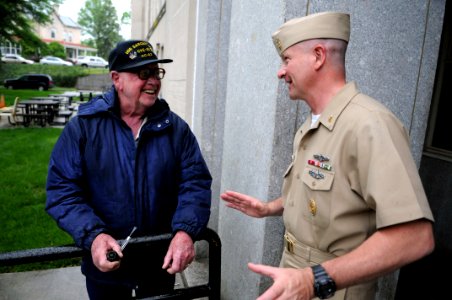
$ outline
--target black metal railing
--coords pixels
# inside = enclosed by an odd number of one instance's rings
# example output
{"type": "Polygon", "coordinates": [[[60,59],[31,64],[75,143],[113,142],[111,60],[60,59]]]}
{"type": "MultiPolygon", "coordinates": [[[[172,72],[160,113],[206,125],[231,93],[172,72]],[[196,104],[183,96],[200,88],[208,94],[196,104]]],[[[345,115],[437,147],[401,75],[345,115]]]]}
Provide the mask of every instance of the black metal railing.
{"type": "MultiPolygon", "coordinates": [[[[209,299],[216,300],[220,299],[221,271],[221,241],[216,232],[209,228],[207,228],[198,240],[207,240],[209,247],[208,281],[206,284],[176,289],[172,293],[146,298],[146,300],[167,299],[193,299],[203,297],[208,297],[209,299]]],[[[0,266],[7,266],[55,260],[80,257],[86,254],[84,250],[75,246],[71,245],[69,246],[64,246],[40,248],[0,253],[0,266]]],[[[169,240],[172,238],[172,234],[164,234],[160,235],[144,237],[132,238],[129,243],[138,245],[169,240]]]]}

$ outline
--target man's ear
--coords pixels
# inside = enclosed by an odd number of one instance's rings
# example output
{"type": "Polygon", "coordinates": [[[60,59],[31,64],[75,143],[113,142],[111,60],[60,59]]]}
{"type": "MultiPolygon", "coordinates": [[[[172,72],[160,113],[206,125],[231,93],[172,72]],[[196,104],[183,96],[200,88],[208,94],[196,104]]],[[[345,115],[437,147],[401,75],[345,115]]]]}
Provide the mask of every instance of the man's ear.
{"type": "Polygon", "coordinates": [[[110,74],[111,79],[113,84],[118,91],[120,83],[120,82],[119,78],[120,79],[119,73],[116,71],[111,71],[110,74]]]}
{"type": "Polygon", "coordinates": [[[321,68],[325,63],[326,57],[326,48],[321,44],[317,44],[313,49],[315,57],[315,65],[314,65],[316,70],[321,68]]]}
{"type": "Polygon", "coordinates": [[[118,80],[119,77],[119,73],[115,71],[111,71],[110,74],[111,80],[112,78],[113,83],[118,80]]]}

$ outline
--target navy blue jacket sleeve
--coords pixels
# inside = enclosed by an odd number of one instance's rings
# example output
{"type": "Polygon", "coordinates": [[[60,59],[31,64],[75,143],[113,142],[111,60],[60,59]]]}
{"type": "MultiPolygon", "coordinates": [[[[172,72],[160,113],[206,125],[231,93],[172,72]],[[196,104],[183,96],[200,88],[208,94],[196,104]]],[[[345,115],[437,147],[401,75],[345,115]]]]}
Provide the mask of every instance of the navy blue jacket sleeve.
{"type": "Polygon", "coordinates": [[[87,196],[83,189],[84,181],[82,169],[83,169],[82,161],[84,140],[81,128],[75,117],[66,125],[55,146],[52,152],[49,164],[46,189],[47,191],[46,212],[57,222],[58,226],[70,234],[73,238],[76,245],[89,251],[94,238],[100,233],[106,231],[105,225],[102,221],[95,213],[88,203],[87,196]]]}
{"type": "Polygon", "coordinates": [[[183,147],[181,155],[181,181],[179,186],[178,205],[172,221],[172,228],[174,233],[180,230],[187,232],[191,237],[196,239],[202,231],[206,227],[210,217],[211,195],[211,187],[212,179],[195,137],[187,125],[184,132],[182,141],[183,147]]]}

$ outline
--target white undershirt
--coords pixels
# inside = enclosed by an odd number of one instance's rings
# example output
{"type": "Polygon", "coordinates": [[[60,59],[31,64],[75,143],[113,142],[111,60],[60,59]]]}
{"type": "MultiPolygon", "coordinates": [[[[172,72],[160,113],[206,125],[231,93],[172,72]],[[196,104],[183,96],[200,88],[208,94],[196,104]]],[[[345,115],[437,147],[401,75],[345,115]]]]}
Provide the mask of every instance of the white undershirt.
{"type": "Polygon", "coordinates": [[[311,114],[311,128],[312,128],[319,118],[320,116],[320,114],[316,115],[315,114],[311,114]]]}
{"type": "Polygon", "coordinates": [[[135,137],[135,139],[136,143],[137,143],[140,136],[140,133],[143,126],[146,123],[147,119],[147,115],[142,121],[142,122],[139,128],[135,137]]]}

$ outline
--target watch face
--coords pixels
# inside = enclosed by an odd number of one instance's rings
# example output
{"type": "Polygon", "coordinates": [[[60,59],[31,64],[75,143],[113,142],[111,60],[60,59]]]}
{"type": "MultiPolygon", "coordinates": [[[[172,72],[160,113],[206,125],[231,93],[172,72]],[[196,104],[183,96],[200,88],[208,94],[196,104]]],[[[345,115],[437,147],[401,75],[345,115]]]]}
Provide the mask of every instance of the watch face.
{"type": "Polygon", "coordinates": [[[335,295],[336,287],[334,280],[330,278],[323,267],[319,265],[317,265],[312,267],[314,274],[314,288],[315,294],[318,298],[322,299],[326,299],[330,298],[335,295]]]}
{"type": "Polygon", "coordinates": [[[318,297],[321,299],[327,299],[333,296],[334,296],[335,290],[336,290],[334,281],[333,281],[330,279],[324,279],[319,282],[318,281],[317,287],[318,297]]]}

